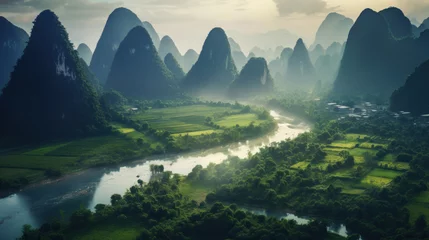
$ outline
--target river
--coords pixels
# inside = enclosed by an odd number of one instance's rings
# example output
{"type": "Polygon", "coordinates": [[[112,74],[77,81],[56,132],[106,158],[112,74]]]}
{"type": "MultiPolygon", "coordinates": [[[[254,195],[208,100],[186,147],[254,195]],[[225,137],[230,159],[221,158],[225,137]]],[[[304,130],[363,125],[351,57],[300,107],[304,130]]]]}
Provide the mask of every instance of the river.
{"type": "Polygon", "coordinates": [[[191,172],[194,166],[199,164],[205,167],[212,163],[220,163],[230,156],[246,157],[248,152],[257,153],[261,147],[290,138],[294,138],[300,134],[310,130],[310,125],[292,116],[283,116],[274,111],[270,111],[279,125],[275,132],[265,137],[244,142],[193,153],[159,156],[122,164],[121,166],[96,168],[65,177],[59,181],[31,186],[15,194],[0,200],[0,240],[14,239],[20,236],[23,224],[29,224],[36,228],[49,220],[65,218],[72,212],[80,207],[93,209],[97,203],[109,203],[111,195],[115,193],[123,194],[127,188],[137,183],[137,176],[147,183],[150,178],[149,165],[154,164],[163,164],[166,171],[186,175],[191,172]]]}

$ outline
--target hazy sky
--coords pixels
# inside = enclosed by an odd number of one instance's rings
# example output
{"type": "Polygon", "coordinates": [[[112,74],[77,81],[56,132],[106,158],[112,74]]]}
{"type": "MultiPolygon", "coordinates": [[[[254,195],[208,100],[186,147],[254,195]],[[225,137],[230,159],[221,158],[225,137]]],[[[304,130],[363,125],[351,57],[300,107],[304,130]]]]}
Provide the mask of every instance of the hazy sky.
{"type": "Polygon", "coordinates": [[[377,11],[390,6],[400,7],[408,16],[416,18],[421,21],[429,16],[429,0],[0,0],[0,14],[29,32],[31,28],[31,23],[39,12],[49,8],[57,14],[69,33],[71,40],[76,46],[83,41],[93,50],[100,36],[108,16],[114,8],[122,6],[130,9],[137,14],[142,21],[148,21],[152,23],[161,37],[166,34],[170,35],[178,46],[182,54],[189,48],[193,48],[199,51],[206,36],[212,27],[221,26],[227,31],[239,31],[245,34],[263,33],[271,30],[286,29],[303,38],[308,46],[313,42],[316,30],[327,14],[334,11],[345,15],[355,20],[361,11],[366,8],[372,8],[377,11]]]}

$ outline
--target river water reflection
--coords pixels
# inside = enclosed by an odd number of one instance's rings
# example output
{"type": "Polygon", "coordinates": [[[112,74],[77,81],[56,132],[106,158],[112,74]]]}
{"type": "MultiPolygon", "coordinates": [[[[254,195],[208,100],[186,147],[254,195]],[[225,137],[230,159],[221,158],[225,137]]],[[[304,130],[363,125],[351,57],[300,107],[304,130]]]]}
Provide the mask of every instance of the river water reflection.
{"type": "Polygon", "coordinates": [[[274,111],[270,111],[278,124],[278,129],[273,133],[265,137],[244,142],[215,148],[205,151],[175,155],[157,156],[147,159],[123,164],[122,166],[99,168],[91,169],[81,173],[65,177],[60,181],[32,186],[8,197],[0,199],[0,239],[4,240],[14,239],[20,236],[23,224],[29,224],[37,228],[42,224],[55,218],[59,219],[63,216],[67,216],[73,211],[82,206],[93,209],[97,203],[109,203],[111,195],[115,193],[123,194],[127,188],[137,183],[137,176],[145,182],[149,181],[150,177],[149,165],[154,164],[163,164],[166,171],[185,175],[192,171],[193,167],[199,164],[205,167],[212,163],[220,163],[230,156],[246,157],[248,152],[257,153],[261,147],[290,138],[294,138],[300,134],[310,130],[310,125],[291,116],[283,116],[274,111]]]}

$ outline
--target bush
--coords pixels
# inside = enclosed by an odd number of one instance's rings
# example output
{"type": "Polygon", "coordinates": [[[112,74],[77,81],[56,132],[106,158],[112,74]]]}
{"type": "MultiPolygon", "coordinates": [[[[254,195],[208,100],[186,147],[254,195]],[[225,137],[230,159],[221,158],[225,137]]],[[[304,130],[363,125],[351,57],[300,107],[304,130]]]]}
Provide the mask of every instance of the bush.
{"type": "Polygon", "coordinates": [[[413,156],[412,155],[401,153],[403,154],[399,154],[396,159],[396,161],[401,162],[411,162],[413,160],[413,156]]]}

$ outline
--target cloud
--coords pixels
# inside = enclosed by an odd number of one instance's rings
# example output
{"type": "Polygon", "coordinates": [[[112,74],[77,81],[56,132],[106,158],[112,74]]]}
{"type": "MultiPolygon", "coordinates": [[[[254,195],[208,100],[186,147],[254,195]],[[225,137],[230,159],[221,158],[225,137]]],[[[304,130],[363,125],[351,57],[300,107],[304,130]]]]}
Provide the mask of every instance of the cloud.
{"type": "Polygon", "coordinates": [[[281,17],[286,16],[288,16],[295,13],[299,14],[312,15],[318,13],[323,13],[333,11],[339,7],[328,7],[328,5],[326,1],[322,0],[273,0],[281,17]]]}
{"type": "Polygon", "coordinates": [[[110,11],[116,7],[120,6],[123,3],[119,2],[94,2],[90,0],[0,0],[0,13],[26,13],[39,12],[46,9],[50,9],[54,11],[60,11],[68,13],[75,14],[82,12],[85,17],[96,17],[101,13],[105,14],[107,10],[110,11]],[[89,15],[88,12],[92,12],[89,15]]]}

